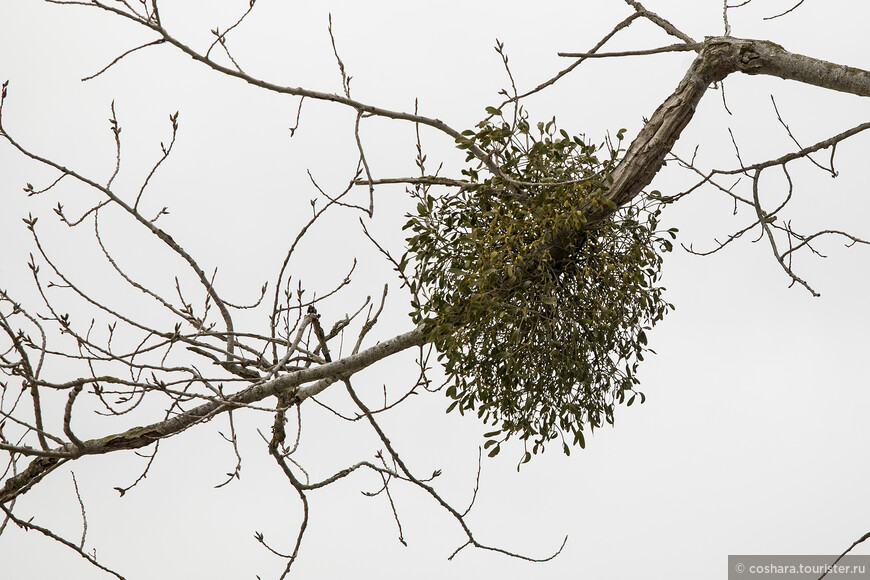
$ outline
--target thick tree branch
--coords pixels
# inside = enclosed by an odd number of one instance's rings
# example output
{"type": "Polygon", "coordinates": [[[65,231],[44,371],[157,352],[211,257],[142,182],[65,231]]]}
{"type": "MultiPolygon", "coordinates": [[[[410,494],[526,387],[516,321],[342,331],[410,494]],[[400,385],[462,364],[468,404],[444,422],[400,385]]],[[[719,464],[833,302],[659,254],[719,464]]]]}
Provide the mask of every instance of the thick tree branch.
{"type": "MultiPolygon", "coordinates": [[[[709,86],[736,72],[754,75],[764,74],[794,80],[832,90],[870,97],[870,72],[788,52],[779,45],[766,41],[725,37],[713,37],[707,39],[676,90],[659,106],[630,145],[624,157],[612,174],[612,183],[605,196],[618,208],[630,203],[642,190],[650,184],[683,131],[695,114],[696,108],[709,86]]],[[[565,258],[575,234],[566,230],[553,232],[549,250],[550,258],[557,261],[565,258]]],[[[592,221],[605,219],[616,210],[610,209],[588,217],[592,221]]]]}
{"type": "MultiPolygon", "coordinates": [[[[419,328],[380,343],[363,351],[324,365],[302,369],[250,387],[221,401],[211,401],[162,421],[101,438],[81,442],[80,446],[73,443],[51,450],[54,456],[37,458],[19,474],[8,479],[0,492],[0,503],[5,503],[12,500],[22,493],[65,458],[73,458],[85,455],[103,454],[124,449],[137,449],[177,434],[194,425],[239,407],[294,389],[306,383],[327,380],[331,382],[348,377],[382,359],[412,347],[423,345],[423,335],[419,328]]],[[[302,388],[295,393],[298,402],[316,394],[320,390],[302,388]]],[[[34,450],[34,456],[46,453],[34,450]]]]}
{"type": "Polygon", "coordinates": [[[754,75],[763,74],[794,80],[840,92],[846,92],[862,96],[870,96],[870,72],[791,53],[771,42],[720,37],[708,39],[678,87],[658,108],[632,143],[622,161],[613,173],[613,182],[607,197],[618,206],[625,205],[650,183],[683,130],[693,116],[697,106],[710,84],[720,81],[733,72],[741,72],[754,75]]]}

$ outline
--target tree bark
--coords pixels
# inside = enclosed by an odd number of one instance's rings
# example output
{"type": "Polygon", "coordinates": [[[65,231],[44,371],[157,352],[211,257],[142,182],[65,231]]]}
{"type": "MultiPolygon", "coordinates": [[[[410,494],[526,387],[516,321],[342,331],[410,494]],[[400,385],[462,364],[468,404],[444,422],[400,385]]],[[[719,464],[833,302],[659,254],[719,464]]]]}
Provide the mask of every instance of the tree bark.
{"type": "Polygon", "coordinates": [[[0,492],[0,503],[7,503],[25,492],[66,459],[72,459],[85,455],[103,454],[119,450],[140,448],[177,434],[198,423],[206,421],[219,414],[251,404],[283,392],[292,392],[297,403],[318,393],[332,383],[344,379],[382,359],[412,347],[423,345],[423,333],[419,328],[387,340],[361,352],[343,358],[336,361],[286,374],[260,384],[256,384],[222,401],[218,400],[210,401],[163,421],[101,438],[84,441],[78,446],[71,443],[46,452],[32,448],[33,455],[42,455],[35,459],[20,473],[8,479],[0,492]]]}
{"type": "MultiPolygon", "coordinates": [[[[656,110],[629,147],[623,159],[612,173],[612,182],[605,196],[619,208],[629,203],[651,182],[662,166],[666,157],[694,115],[697,106],[711,84],[718,82],[734,72],[756,75],[768,75],[861,96],[870,96],[870,72],[789,52],[779,45],[768,41],[722,37],[711,37],[701,44],[699,53],[676,89],[656,110]]],[[[577,233],[566,230],[554,233],[549,253],[552,260],[556,262],[565,259],[577,233]]],[[[588,216],[590,223],[605,219],[616,211],[611,209],[588,216]]]]}

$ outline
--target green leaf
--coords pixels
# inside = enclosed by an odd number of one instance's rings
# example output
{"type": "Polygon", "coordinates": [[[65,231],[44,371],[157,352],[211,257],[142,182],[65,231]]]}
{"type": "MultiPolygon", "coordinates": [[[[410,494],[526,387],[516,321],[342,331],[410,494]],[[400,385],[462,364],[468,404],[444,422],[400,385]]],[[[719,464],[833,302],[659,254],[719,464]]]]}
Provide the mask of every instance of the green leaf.
{"type": "MultiPolygon", "coordinates": [[[[531,444],[533,455],[543,451],[547,443],[573,433],[572,445],[586,446],[582,430],[613,422],[613,401],[634,402],[638,363],[649,350],[647,333],[671,308],[658,284],[664,254],[674,234],[657,228],[665,199],[651,195],[618,209],[604,192],[622,152],[603,149],[556,126],[555,121],[537,124],[539,134],[530,134],[528,114],[520,108],[515,130],[502,119],[486,119],[465,134],[464,149],[472,142],[498,152],[496,160],[507,179],[541,185],[524,186],[522,203],[504,179],[485,174],[481,164],[469,153],[469,165],[461,171],[471,185],[435,197],[426,195],[425,208],[408,217],[408,249],[400,264],[416,291],[412,320],[426,322],[427,339],[433,343],[448,380],[449,410],[472,411],[485,423],[503,427],[486,434],[487,448],[494,456],[500,445],[492,437],[514,437],[531,444]],[[555,264],[547,252],[554,231],[566,231],[572,239],[568,255],[555,264]],[[611,214],[607,219],[587,217],[603,211],[611,214]]],[[[499,109],[487,108],[488,115],[501,115],[499,109]]]]}

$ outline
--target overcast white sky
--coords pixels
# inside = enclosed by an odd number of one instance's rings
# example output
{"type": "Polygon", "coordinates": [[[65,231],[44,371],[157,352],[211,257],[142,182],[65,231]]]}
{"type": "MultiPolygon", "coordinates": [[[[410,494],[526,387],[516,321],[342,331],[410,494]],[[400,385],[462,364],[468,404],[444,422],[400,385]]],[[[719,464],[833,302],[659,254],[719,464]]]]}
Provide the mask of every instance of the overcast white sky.
{"type": "MultiPolygon", "coordinates": [[[[676,309],[649,337],[656,354],[641,366],[645,405],[618,409],[615,428],[602,429],[567,458],[554,449],[516,473],[519,445],[484,463],[479,496],[469,521],[481,542],[536,556],[547,555],[569,536],[565,551],[552,562],[537,565],[467,548],[450,563],[446,557],[464,541],[461,530],[418,489],[397,487],[394,496],[409,547],[401,546],[385,497],[370,499],[358,492],[377,488],[375,477],[356,477],[311,497],[311,521],[293,577],[376,578],[725,578],[728,553],[837,554],[870,529],[867,349],[870,249],[822,243],[827,260],[803,255],[795,267],[823,296],[792,287],[764,244],[749,237],[718,254],[703,259],[678,250],[666,257],[665,286],[676,309]]],[[[160,223],[219,278],[232,302],[248,302],[274,273],[316,195],[305,170],[328,192],[340,191],[354,170],[353,111],[306,101],[297,135],[288,137],[298,102],[220,77],[168,46],[139,51],[91,82],[81,83],[125,50],[150,39],[142,30],[94,10],[22,0],[0,4],[0,80],[10,80],[3,125],[32,150],[104,181],[113,169],[113,144],[107,121],[112,101],[123,130],[124,164],[116,186],[131,195],[169,135],[168,114],[181,111],[177,150],[156,179],[146,203],[172,212],[160,223]]],[[[618,0],[417,3],[392,1],[299,3],[262,0],[230,43],[245,71],[276,83],[339,92],[340,79],[326,32],[328,12],[356,99],[392,109],[419,110],[461,130],[473,125],[507,82],[493,43],[504,41],[519,89],[530,88],[568,64],[557,51],[586,51],[631,11],[618,0]]],[[[167,441],[146,481],[122,498],[111,488],[134,481],[145,462],[131,453],[88,458],[74,467],[88,515],[88,548],[128,578],[276,578],[284,564],[253,540],[258,530],[279,550],[290,552],[300,514],[298,499],[269,459],[256,429],[269,430],[270,417],[252,413],[236,419],[245,458],[241,480],[214,490],[234,464],[232,449],[216,434],[226,423],[217,421],[167,441]]],[[[718,91],[710,91],[675,150],[707,167],[735,166],[729,126],[747,164],[794,148],[773,112],[769,95],[804,146],[867,120],[866,101],[774,79],[735,76],[724,83],[730,116],[718,91]]],[[[587,63],[527,105],[532,115],[599,142],[608,131],[627,128],[629,137],[676,86],[693,56],[684,53],[587,63]]],[[[71,187],[43,200],[25,197],[23,183],[48,184],[53,174],[27,162],[3,141],[0,154],[0,286],[25,300],[33,297],[25,261],[32,247],[20,218],[39,214],[50,252],[96,289],[105,281],[89,232],[68,236],[50,210],[60,200],[67,208],[86,208],[91,194],[71,187]]],[[[388,311],[370,341],[411,330],[408,304],[389,268],[359,233],[357,215],[347,210],[316,229],[292,266],[294,278],[321,293],[343,278],[355,255],[361,259],[352,286],[321,312],[330,322],[353,310],[390,281],[388,311]]],[[[791,7],[795,0],[757,0],[730,15],[733,36],[771,39],[790,50],[870,70],[866,24],[870,9],[847,0],[809,0],[784,19],[761,20],[791,7]]],[[[436,484],[460,508],[471,498],[482,426],[473,418],[445,415],[443,394],[416,397],[382,421],[393,441],[421,476],[442,468],[436,484]]],[[[795,227],[847,229],[869,238],[866,135],[839,146],[836,181],[805,164],[793,167],[796,197],[789,215],[795,227]]],[[[64,548],[37,535],[8,528],[0,538],[0,577],[18,579],[107,577],[64,548]]],[[[301,452],[314,479],[371,455],[379,445],[363,425],[345,426],[309,404],[301,452]]],[[[680,241],[704,250],[752,219],[711,191],[699,191],[668,210],[667,224],[681,228],[680,241]]],[[[15,512],[75,539],[82,534],[79,511],[68,470],[59,470],[17,502],[15,512]]],[[[369,161],[377,178],[414,174],[413,126],[395,121],[370,120],[361,128],[369,161]]],[[[209,41],[209,29],[230,25],[248,2],[163,2],[164,25],[199,50],[209,41]]],[[[108,242],[131,269],[171,291],[175,269],[153,242],[120,224],[106,232],[108,242]]],[[[723,33],[720,0],[648,0],[643,3],[697,39],[723,33]]],[[[401,253],[407,197],[397,188],[378,191],[371,229],[396,255],[401,253]]],[[[375,398],[386,383],[398,391],[416,378],[411,354],[361,372],[355,384],[375,398]]],[[[608,45],[611,50],[654,47],[673,42],[647,22],[638,22],[608,45]]],[[[446,174],[457,175],[463,158],[443,135],[423,131],[431,168],[443,160],[446,174]]],[[[673,194],[689,181],[676,167],[668,167],[652,187],[673,194]]],[[[107,434],[98,419],[79,426],[87,437],[107,434]]],[[[771,175],[764,194],[779,200],[784,185],[771,175]]],[[[339,393],[325,398],[345,406],[339,393]]]]}

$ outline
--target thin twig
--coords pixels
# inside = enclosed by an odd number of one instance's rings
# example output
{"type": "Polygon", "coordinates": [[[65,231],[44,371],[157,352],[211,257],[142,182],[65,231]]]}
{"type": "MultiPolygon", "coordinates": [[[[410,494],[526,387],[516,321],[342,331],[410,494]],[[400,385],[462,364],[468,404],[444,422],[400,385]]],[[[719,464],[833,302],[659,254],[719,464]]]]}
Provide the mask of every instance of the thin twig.
{"type": "Polygon", "coordinates": [[[6,515],[11,520],[22,529],[27,530],[35,530],[48,537],[71,549],[94,566],[108,573],[113,575],[120,580],[125,580],[125,578],[117,572],[99,563],[95,558],[73,543],[49,530],[30,521],[24,521],[15,516],[3,503],[0,503],[0,508],[6,515]]]}
{"type": "Polygon", "coordinates": [[[691,43],[693,44],[680,43],[651,49],[647,49],[601,53],[577,53],[561,52],[557,53],[560,57],[583,58],[607,58],[631,56],[638,56],[658,54],[672,52],[698,51],[703,45],[703,43],[691,43]]]}

